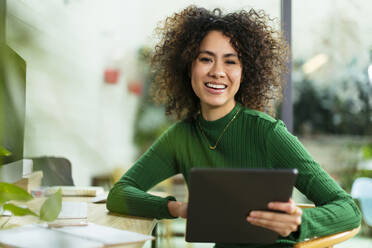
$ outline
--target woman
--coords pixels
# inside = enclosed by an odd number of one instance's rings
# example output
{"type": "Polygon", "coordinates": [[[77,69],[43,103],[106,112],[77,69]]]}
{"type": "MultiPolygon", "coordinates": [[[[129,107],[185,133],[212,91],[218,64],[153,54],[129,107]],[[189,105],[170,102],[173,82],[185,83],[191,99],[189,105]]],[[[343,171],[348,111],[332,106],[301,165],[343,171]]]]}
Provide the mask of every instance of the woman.
{"type": "MultiPolygon", "coordinates": [[[[360,223],[360,212],[353,201],[311,157],[297,139],[289,133],[283,123],[263,112],[272,113],[276,101],[280,99],[283,80],[282,76],[287,59],[287,48],[279,33],[269,26],[271,19],[261,11],[242,11],[223,15],[219,9],[212,11],[191,6],[167,18],[164,25],[158,29],[162,39],[156,47],[152,62],[156,72],[154,91],[156,100],[166,105],[167,114],[172,114],[180,120],[168,129],[115,185],[110,192],[106,206],[110,211],[159,219],[166,218],[187,217],[187,203],[180,202],[171,196],[163,198],[150,195],[145,192],[163,180],[181,172],[188,184],[190,168],[204,165],[217,168],[298,168],[299,174],[295,186],[316,204],[317,208],[301,211],[292,200],[285,202],[273,202],[268,205],[269,209],[284,211],[280,213],[261,211],[252,211],[246,220],[252,224],[273,230],[281,235],[274,247],[291,247],[295,242],[316,236],[321,236],[357,227],[360,223]]],[[[217,243],[215,247],[261,247],[256,245],[237,246],[217,243]]]]}

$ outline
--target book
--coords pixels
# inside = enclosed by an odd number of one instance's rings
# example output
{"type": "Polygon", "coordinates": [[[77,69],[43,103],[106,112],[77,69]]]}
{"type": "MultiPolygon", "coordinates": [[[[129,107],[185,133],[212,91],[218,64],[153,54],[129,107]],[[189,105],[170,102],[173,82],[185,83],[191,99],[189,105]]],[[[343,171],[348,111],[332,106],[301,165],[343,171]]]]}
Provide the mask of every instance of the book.
{"type": "Polygon", "coordinates": [[[64,196],[91,196],[95,197],[96,196],[104,193],[104,191],[102,187],[96,186],[85,186],[87,187],[81,186],[52,186],[54,187],[49,187],[47,188],[45,193],[47,196],[53,194],[60,188],[61,188],[63,197],[64,196]]]}

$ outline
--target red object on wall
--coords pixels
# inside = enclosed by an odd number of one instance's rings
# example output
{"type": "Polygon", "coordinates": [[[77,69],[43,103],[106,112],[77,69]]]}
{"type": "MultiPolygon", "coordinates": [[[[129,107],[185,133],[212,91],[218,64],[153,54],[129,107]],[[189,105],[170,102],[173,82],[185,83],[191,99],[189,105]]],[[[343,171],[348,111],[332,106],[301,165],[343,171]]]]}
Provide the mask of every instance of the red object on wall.
{"type": "Polygon", "coordinates": [[[120,73],[119,69],[106,68],[104,72],[104,81],[107,83],[112,84],[116,84],[118,81],[120,73]]]}
{"type": "Polygon", "coordinates": [[[135,80],[128,83],[128,91],[133,94],[139,96],[142,94],[143,89],[143,85],[141,81],[137,81],[135,80]]]}

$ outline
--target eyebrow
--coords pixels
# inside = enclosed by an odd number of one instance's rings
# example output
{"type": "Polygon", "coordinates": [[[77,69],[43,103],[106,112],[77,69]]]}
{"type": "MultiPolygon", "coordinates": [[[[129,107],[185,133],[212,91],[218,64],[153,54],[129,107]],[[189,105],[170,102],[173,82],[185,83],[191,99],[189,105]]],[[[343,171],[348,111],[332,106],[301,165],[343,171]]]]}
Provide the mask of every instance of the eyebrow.
{"type": "MultiPolygon", "coordinates": [[[[200,54],[205,53],[211,56],[216,57],[216,54],[208,50],[202,50],[198,53],[200,54]]],[[[224,54],[223,57],[237,57],[237,54],[233,53],[226,53],[228,54],[224,54]]]]}

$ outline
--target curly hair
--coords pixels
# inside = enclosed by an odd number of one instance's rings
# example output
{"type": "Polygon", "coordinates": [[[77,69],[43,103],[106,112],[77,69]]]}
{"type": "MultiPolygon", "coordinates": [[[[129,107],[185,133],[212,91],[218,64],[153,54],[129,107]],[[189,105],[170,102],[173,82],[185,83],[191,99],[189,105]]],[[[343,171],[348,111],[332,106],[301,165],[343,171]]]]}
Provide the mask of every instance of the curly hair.
{"type": "Polygon", "coordinates": [[[217,8],[212,11],[192,5],[166,19],[164,23],[156,28],[156,33],[161,37],[151,58],[151,64],[155,74],[155,79],[151,91],[155,102],[165,104],[166,115],[173,115],[178,119],[183,119],[194,116],[200,111],[200,101],[192,89],[190,76],[191,64],[198,56],[200,44],[209,31],[220,31],[226,36],[230,38],[230,43],[237,52],[242,65],[242,79],[239,90],[235,96],[235,100],[244,106],[274,115],[275,104],[282,98],[282,87],[284,83],[284,73],[287,72],[288,46],[280,32],[276,30],[270,25],[275,19],[271,19],[263,10],[256,11],[252,9],[248,11],[243,10],[223,15],[221,10],[217,8]]]}

